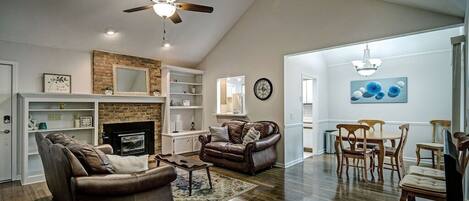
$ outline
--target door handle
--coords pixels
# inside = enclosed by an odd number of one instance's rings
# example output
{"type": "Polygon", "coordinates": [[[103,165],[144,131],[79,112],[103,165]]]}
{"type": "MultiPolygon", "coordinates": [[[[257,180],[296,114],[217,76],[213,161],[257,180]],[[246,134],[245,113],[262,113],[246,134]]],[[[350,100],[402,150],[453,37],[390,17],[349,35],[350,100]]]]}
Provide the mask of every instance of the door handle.
{"type": "Polygon", "coordinates": [[[2,132],[5,134],[9,134],[11,131],[8,129],[6,129],[2,132]]]}

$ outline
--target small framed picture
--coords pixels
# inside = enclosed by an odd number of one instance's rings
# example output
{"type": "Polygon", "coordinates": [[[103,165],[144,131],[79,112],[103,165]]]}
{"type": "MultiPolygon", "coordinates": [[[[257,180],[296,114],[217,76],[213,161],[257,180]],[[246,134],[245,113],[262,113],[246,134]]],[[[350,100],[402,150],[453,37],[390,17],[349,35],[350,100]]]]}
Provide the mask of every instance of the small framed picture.
{"type": "Polygon", "coordinates": [[[93,125],[93,117],[91,116],[84,116],[80,117],[80,127],[85,128],[92,127],[93,125]]]}
{"type": "Polygon", "coordinates": [[[56,74],[48,73],[44,73],[43,76],[43,88],[45,93],[71,93],[71,75],[56,74]]]}

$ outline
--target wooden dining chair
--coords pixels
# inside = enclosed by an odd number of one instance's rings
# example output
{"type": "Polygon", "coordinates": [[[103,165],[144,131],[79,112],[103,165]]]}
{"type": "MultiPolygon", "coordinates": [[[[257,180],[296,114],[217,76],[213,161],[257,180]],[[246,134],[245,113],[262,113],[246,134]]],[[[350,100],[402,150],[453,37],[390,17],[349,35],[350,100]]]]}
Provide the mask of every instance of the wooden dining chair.
{"type": "Polygon", "coordinates": [[[469,134],[468,134],[461,132],[456,132],[454,135],[454,137],[457,141],[458,149],[460,153],[459,154],[459,160],[461,164],[461,167],[464,169],[468,166],[469,162],[469,134]]]}
{"type": "MultiPolygon", "coordinates": [[[[366,125],[370,127],[370,132],[376,132],[376,126],[379,126],[379,131],[382,135],[383,131],[383,125],[386,123],[382,120],[370,119],[361,119],[357,121],[357,122],[362,125],[366,125]]],[[[378,144],[373,143],[369,143],[365,146],[369,149],[373,149],[375,150],[379,148],[378,144]]],[[[364,144],[360,143],[359,142],[358,147],[362,148],[364,144]]],[[[355,160],[353,160],[354,165],[355,164],[355,160]]]]}
{"type": "Polygon", "coordinates": [[[469,135],[464,133],[455,133],[453,138],[457,139],[457,146],[455,147],[451,138],[449,131],[446,130],[445,157],[445,171],[416,166],[411,166],[408,175],[405,176],[400,183],[401,191],[401,201],[415,201],[415,197],[420,197],[432,200],[438,200],[445,201],[447,200],[456,201],[460,199],[462,182],[461,179],[464,175],[464,170],[466,170],[467,165],[467,161],[469,161],[469,135]]]}
{"type": "Polygon", "coordinates": [[[382,120],[366,119],[365,119],[358,120],[358,123],[364,125],[366,125],[370,127],[370,132],[376,132],[376,128],[375,126],[379,125],[379,132],[382,133],[383,133],[383,125],[386,123],[382,120]]]}
{"type": "Polygon", "coordinates": [[[349,166],[363,168],[363,174],[365,182],[369,181],[367,172],[369,169],[373,180],[374,178],[374,155],[372,149],[364,148],[360,148],[356,145],[358,145],[358,140],[357,136],[360,131],[363,138],[363,142],[364,147],[367,145],[367,140],[366,135],[369,131],[369,127],[365,125],[351,124],[339,124],[335,127],[339,130],[339,143],[341,150],[341,161],[340,165],[339,176],[342,176],[343,167],[345,163],[347,178],[348,176],[348,170],[349,166]],[[349,158],[360,160],[359,161],[363,160],[363,167],[355,166],[355,164],[349,165],[349,158]],[[367,159],[370,159],[370,166],[367,165],[367,159]]]}
{"type": "MultiPolygon", "coordinates": [[[[403,161],[403,157],[404,147],[406,143],[408,135],[409,129],[409,124],[403,124],[399,126],[399,128],[401,132],[401,136],[398,143],[397,147],[390,147],[386,146],[385,149],[385,157],[389,157],[390,159],[390,163],[383,163],[391,167],[384,167],[384,169],[388,169],[392,171],[392,172],[396,171],[398,175],[399,181],[402,179],[401,174],[403,177],[405,169],[403,161]]],[[[379,148],[374,151],[379,152],[379,148]]]]}
{"type": "Polygon", "coordinates": [[[444,146],[443,143],[444,138],[443,134],[445,129],[450,129],[451,125],[451,121],[447,120],[433,120],[429,122],[431,123],[433,128],[432,131],[432,142],[430,143],[417,143],[416,145],[417,167],[420,163],[421,159],[431,159],[432,161],[432,167],[434,168],[441,169],[441,165],[444,146]],[[427,150],[431,151],[431,157],[429,158],[425,158],[421,157],[421,150],[427,150]],[[436,165],[435,162],[435,154],[436,156],[436,165]]]}

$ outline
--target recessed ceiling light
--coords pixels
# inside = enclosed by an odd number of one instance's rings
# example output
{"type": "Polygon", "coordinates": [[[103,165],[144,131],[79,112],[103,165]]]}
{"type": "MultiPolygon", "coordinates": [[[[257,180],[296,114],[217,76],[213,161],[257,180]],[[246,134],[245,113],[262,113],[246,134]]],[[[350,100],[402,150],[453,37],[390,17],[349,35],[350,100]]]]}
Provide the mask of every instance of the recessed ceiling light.
{"type": "Polygon", "coordinates": [[[109,29],[107,30],[106,30],[105,34],[109,36],[112,36],[116,34],[117,32],[115,30],[109,29]]]}

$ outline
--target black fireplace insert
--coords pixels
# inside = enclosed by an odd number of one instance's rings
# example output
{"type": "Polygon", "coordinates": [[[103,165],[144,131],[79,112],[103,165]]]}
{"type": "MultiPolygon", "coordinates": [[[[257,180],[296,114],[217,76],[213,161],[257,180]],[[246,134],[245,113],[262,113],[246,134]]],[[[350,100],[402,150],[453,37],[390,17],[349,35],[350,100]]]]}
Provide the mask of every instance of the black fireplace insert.
{"type": "Polygon", "coordinates": [[[144,122],[115,123],[103,124],[103,143],[110,144],[113,148],[115,154],[124,156],[129,155],[135,155],[154,154],[154,121],[146,121],[144,122]]]}

